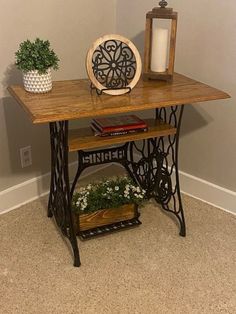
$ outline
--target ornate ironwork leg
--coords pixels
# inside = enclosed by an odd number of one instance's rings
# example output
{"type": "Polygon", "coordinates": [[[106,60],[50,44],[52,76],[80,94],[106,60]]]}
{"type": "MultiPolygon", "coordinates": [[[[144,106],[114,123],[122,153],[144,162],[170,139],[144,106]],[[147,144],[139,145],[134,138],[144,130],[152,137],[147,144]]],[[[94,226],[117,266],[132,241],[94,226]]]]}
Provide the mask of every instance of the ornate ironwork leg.
{"type": "Polygon", "coordinates": [[[51,184],[48,208],[48,216],[50,217],[54,216],[57,224],[64,236],[68,238],[71,244],[73,250],[74,256],[74,266],[80,267],[80,259],[76,236],[75,234],[71,210],[71,202],[68,165],[68,121],[60,121],[51,123],[50,124],[51,154],[51,184]]]}
{"type": "Polygon", "coordinates": [[[162,120],[176,127],[177,131],[175,135],[169,135],[167,139],[162,137],[155,140],[155,144],[158,149],[165,153],[165,157],[163,161],[161,177],[159,179],[154,190],[155,196],[156,201],[161,204],[163,209],[168,212],[173,213],[178,220],[180,225],[180,235],[184,237],[186,236],[186,228],[184,214],[181,197],[180,188],[179,178],[178,163],[178,158],[179,140],[180,130],[184,107],[184,105],[180,106],[174,106],[170,108],[165,108],[157,109],[156,112],[157,118],[162,120]],[[175,176],[175,181],[173,184],[172,179],[175,176]]]}
{"type": "Polygon", "coordinates": [[[136,180],[147,192],[148,199],[154,197],[157,202],[161,204],[162,208],[166,211],[173,213],[177,219],[180,225],[180,236],[186,236],[186,231],[184,215],[181,198],[179,181],[178,166],[178,157],[179,135],[180,129],[184,106],[173,106],[175,107],[157,109],[156,118],[175,126],[177,130],[176,134],[166,137],[162,137],[145,140],[140,143],[131,142],[128,157],[128,167],[136,180]],[[172,180],[174,175],[176,180],[172,180]]]}

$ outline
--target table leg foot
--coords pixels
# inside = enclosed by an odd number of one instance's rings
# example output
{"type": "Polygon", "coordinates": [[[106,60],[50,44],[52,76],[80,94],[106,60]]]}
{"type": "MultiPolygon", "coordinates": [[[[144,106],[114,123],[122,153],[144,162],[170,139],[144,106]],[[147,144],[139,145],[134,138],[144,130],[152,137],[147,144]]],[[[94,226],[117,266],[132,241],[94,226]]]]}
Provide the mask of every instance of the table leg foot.
{"type": "Polygon", "coordinates": [[[50,193],[48,205],[47,212],[47,216],[48,218],[52,218],[53,216],[53,214],[51,202],[51,191],[50,193]]]}
{"type": "MultiPolygon", "coordinates": [[[[180,231],[179,235],[183,237],[186,237],[186,227],[184,213],[182,205],[182,203],[180,191],[179,184],[177,189],[178,191],[178,193],[177,191],[178,195],[179,211],[177,215],[179,221],[180,227],[180,231]]],[[[179,178],[178,180],[175,180],[179,182],[179,178]]],[[[178,175],[179,174],[175,175],[178,176],[178,175]]]]}
{"type": "Polygon", "coordinates": [[[170,213],[174,215],[175,216],[172,216],[176,218],[179,225],[179,235],[182,237],[186,237],[186,227],[184,215],[183,209],[176,210],[178,208],[175,203],[175,205],[173,205],[173,209],[170,208],[172,208],[170,204],[168,206],[165,204],[161,204],[160,201],[158,198],[155,198],[156,202],[161,205],[163,210],[170,213]]]}
{"type": "Polygon", "coordinates": [[[80,267],[81,265],[80,259],[79,258],[75,258],[74,261],[74,265],[73,263],[74,267],[80,267]]]}
{"type": "Polygon", "coordinates": [[[181,229],[179,235],[183,237],[186,237],[186,230],[185,226],[181,226],[181,229]]]}
{"type": "Polygon", "coordinates": [[[76,235],[74,233],[72,237],[70,237],[70,240],[73,251],[74,259],[74,266],[76,267],[80,267],[81,265],[80,257],[77,241],[76,235]]]}
{"type": "Polygon", "coordinates": [[[73,246],[72,244],[74,256],[74,267],[80,267],[81,265],[80,257],[78,248],[77,244],[77,240],[76,239],[76,244],[73,246]]]}
{"type": "Polygon", "coordinates": [[[52,218],[53,217],[53,213],[52,213],[51,209],[48,209],[47,216],[48,218],[52,218]]]}

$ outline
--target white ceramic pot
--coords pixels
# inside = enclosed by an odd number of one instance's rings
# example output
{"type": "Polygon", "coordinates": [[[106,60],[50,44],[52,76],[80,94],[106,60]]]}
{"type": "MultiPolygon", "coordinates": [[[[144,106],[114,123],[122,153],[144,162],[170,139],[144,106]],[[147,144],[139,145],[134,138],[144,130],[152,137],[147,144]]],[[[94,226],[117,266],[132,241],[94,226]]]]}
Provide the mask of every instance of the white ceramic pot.
{"type": "Polygon", "coordinates": [[[52,88],[52,84],[51,69],[48,69],[47,73],[43,74],[39,74],[37,70],[30,71],[26,73],[23,73],[23,81],[25,90],[34,93],[45,93],[51,90],[52,88]]]}

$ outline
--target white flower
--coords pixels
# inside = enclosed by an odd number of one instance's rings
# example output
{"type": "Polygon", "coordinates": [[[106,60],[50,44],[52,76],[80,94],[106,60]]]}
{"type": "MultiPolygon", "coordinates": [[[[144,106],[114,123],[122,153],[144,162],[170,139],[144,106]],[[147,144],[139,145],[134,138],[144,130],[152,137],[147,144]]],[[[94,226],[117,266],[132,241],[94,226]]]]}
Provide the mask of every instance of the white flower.
{"type": "Polygon", "coordinates": [[[129,193],[124,193],[124,197],[128,199],[130,199],[130,197],[129,193]]]}
{"type": "Polygon", "coordinates": [[[86,208],[88,204],[86,196],[85,198],[84,196],[80,205],[81,206],[81,210],[85,210],[85,208],[86,208]]]}
{"type": "Polygon", "coordinates": [[[115,191],[119,191],[119,186],[115,186],[115,191]]]}
{"type": "Polygon", "coordinates": [[[130,192],[131,191],[126,189],[124,192],[125,194],[129,194],[130,192]]]}
{"type": "Polygon", "coordinates": [[[90,183],[87,187],[87,190],[91,190],[92,189],[92,185],[90,183]]]}
{"type": "Polygon", "coordinates": [[[82,203],[80,208],[83,212],[84,211],[87,205],[83,203],[82,203]]]}

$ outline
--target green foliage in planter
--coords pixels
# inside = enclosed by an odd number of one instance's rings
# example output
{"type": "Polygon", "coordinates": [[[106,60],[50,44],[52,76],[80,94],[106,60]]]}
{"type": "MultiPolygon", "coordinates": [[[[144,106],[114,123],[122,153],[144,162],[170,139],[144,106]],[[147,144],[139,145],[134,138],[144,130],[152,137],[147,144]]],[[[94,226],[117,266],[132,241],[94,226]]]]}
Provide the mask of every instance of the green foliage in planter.
{"type": "Polygon", "coordinates": [[[78,192],[74,193],[72,200],[72,208],[74,212],[79,213],[84,213],[93,212],[102,209],[116,208],[126,204],[130,204],[133,203],[139,205],[144,201],[145,195],[145,191],[138,186],[133,183],[130,178],[124,177],[118,177],[117,179],[105,180],[101,182],[87,185],[87,186],[78,190],[78,192]]]}
{"type": "Polygon", "coordinates": [[[19,49],[15,54],[16,58],[16,64],[18,68],[24,72],[26,72],[34,70],[38,70],[39,73],[42,74],[46,73],[49,68],[53,68],[55,70],[59,69],[58,62],[59,64],[59,59],[55,53],[50,47],[50,42],[47,40],[45,41],[38,38],[32,42],[28,39],[20,44],[19,49]]]}

